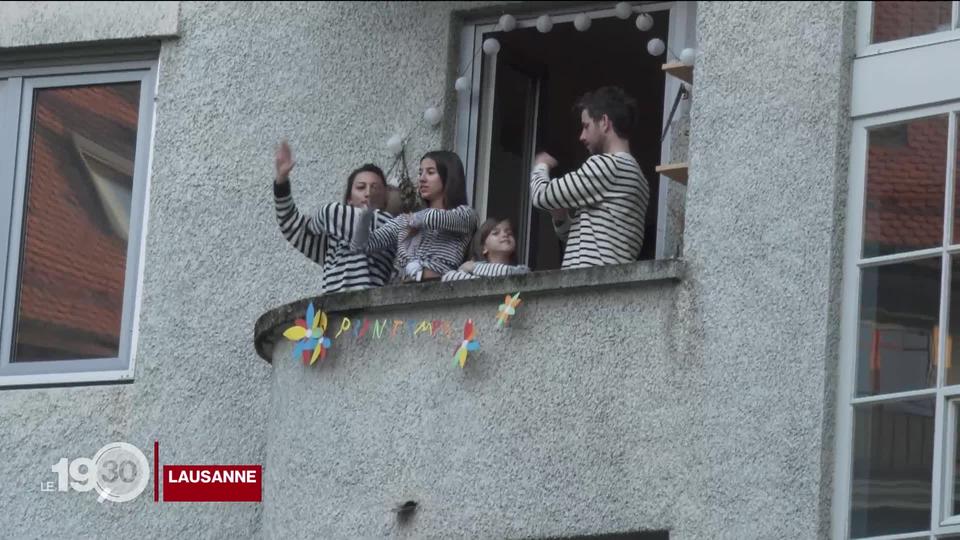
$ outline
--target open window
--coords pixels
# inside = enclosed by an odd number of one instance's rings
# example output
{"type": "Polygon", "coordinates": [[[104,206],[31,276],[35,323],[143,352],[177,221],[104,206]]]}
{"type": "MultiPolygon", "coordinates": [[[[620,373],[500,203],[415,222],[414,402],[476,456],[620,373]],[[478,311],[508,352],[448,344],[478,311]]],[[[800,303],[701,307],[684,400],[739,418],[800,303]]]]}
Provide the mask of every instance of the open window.
{"type": "Polygon", "coordinates": [[[606,85],[620,86],[638,102],[638,119],[630,136],[631,150],[648,182],[651,193],[640,260],[679,256],[679,238],[683,220],[682,205],[684,186],[656,173],[656,167],[677,157],[676,135],[679,113],[670,127],[665,125],[681,82],[665,73],[661,66],[683,48],[693,47],[694,2],[635,5],[630,19],[620,19],[613,9],[589,10],[571,8],[516,14],[517,28],[504,33],[495,22],[477,22],[465,25],[462,41],[461,70],[471,82],[470,99],[460,99],[457,129],[457,152],[464,158],[472,202],[480,217],[501,216],[511,219],[517,236],[517,259],[535,270],[559,269],[564,249],[552,226],[550,214],[532,208],[529,199],[529,177],[535,153],[548,150],[560,163],[552,173],[555,177],[578,168],[589,155],[579,141],[580,120],[572,111],[578,96],[606,85]],[[656,37],[666,42],[669,56],[648,54],[647,43],[656,37]],[[494,36],[502,44],[498,55],[481,54],[483,40],[494,36]],[[640,13],[650,14],[654,24],[648,31],[639,31],[635,20],[640,13]],[[583,12],[592,19],[587,31],[577,31],[573,19],[583,12]],[[537,18],[548,14],[554,24],[548,33],[537,29],[537,18]]]}

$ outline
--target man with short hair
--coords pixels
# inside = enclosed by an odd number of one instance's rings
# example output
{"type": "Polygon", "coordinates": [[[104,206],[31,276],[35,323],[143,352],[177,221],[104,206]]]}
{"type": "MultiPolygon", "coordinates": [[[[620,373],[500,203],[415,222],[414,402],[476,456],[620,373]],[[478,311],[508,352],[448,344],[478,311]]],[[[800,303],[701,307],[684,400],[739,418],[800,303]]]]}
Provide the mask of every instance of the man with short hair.
{"type": "Polygon", "coordinates": [[[636,117],[636,102],[618,87],[604,87],[580,97],[574,109],[580,113],[582,128],[579,139],[592,154],[579,169],[558,178],[550,179],[550,169],[557,167],[557,161],[548,153],[537,154],[530,182],[531,201],[534,207],[551,211],[558,234],[567,236],[562,268],[576,268],[625,263],[637,260],[642,246],[646,212],[649,200],[649,187],[636,160],[630,153],[629,135],[636,117]]]}

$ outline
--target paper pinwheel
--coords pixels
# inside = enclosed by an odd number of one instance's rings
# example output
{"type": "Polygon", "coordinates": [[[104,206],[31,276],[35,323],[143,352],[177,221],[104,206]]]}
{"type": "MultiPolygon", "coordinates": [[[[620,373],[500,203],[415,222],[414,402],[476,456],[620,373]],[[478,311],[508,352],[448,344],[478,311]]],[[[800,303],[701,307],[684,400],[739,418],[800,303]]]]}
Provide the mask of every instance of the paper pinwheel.
{"type": "Polygon", "coordinates": [[[298,319],[295,325],[284,331],[283,336],[292,341],[297,341],[293,354],[293,358],[301,357],[304,364],[313,365],[318,358],[323,359],[331,344],[331,340],[324,335],[327,327],[327,317],[324,312],[316,313],[312,302],[308,307],[305,319],[298,319]]]}
{"type": "Polygon", "coordinates": [[[473,322],[472,320],[467,320],[464,327],[464,338],[462,343],[455,352],[455,360],[462,369],[466,362],[469,351],[475,351],[479,349],[479,344],[475,338],[475,332],[473,322]]]}
{"type": "Polygon", "coordinates": [[[497,323],[497,327],[499,328],[507,324],[511,316],[515,315],[517,309],[522,302],[519,298],[520,293],[519,292],[512,296],[508,295],[506,296],[503,304],[498,307],[498,313],[496,317],[497,323]]]}

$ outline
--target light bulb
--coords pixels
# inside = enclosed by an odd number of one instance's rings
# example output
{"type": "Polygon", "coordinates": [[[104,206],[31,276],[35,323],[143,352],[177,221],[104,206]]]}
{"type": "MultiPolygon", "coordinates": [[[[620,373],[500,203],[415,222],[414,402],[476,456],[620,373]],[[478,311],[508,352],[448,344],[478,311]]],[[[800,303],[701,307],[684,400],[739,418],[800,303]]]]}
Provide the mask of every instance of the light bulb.
{"type": "Polygon", "coordinates": [[[552,18],[548,15],[543,15],[537,18],[536,25],[537,30],[541,33],[546,33],[550,32],[553,26],[552,18]]]}
{"type": "Polygon", "coordinates": [[[500,17],[499,22],[501,29],[505,32],[509,32],[515,29],[517,24],[516,20],[511,14],[505,14],[500,17]]]}
{"type": "Polygon", "coordinates": [[[398,155],[402,151],[403,145],[402,138],[398,135],[392,135],[388,140],[386,144],[389,151],[394,155],[398,155]]]}
{"type": "Polygon", "coordinates": [[[458,77],[455,82],[455,89],[459,92],[463,92],[469,89],[469,80],[465,77],[458,77]]]}
{"type": "Polygon", "coordinates": [[[487,38],[483,43],[482,47],[485,53],[489,55],[494,55],[498,53],[500,49],[500,44],[498,40],[494,38],[487,38]]]}
{"type": "Polygon", "coordinates": [[[681,62],[688,65],[692,65],[695,63],[697,50],[693,48],[686,48],[681,51],[679,58],[681,62]]]}
{"type": "Polygon", "coordinates": [[[665,44],[660,38],[655,38],[650,40],[647,44],[647,49],[649,54],[656,57],[661,55],[665,52],[666,48],[665,44]]]}
{"type": "Polygon", "coordinates": [[[574,20],[574,25],[577,30],[583,32],[589,29],[592,21],[588,15],[584,13],[581,13],[576,16],[574,20]]]}
{"type": "Polygon", "coordinates": [[[631,4],[627,2],[621,2],[615,5],[615,11],[616,15],[619,19],[626,20],[631,16],[633,12],[631,4]]]}
{"type": "Polygon", "coordinates": [[[637,17],[636,22],[636,26],[639,30],[644,32],[648,31],[653,27],[654,23],[653,18],[649,14],[643,13],[637,17]]]}
{"type": "Polygon", "coordinates": [[[432,126],[436,126],[440,122],[441,118],[441,114],[439,110],[435,107],[428,107],[424,112],[423,117],[426,122],[432,126]]]}

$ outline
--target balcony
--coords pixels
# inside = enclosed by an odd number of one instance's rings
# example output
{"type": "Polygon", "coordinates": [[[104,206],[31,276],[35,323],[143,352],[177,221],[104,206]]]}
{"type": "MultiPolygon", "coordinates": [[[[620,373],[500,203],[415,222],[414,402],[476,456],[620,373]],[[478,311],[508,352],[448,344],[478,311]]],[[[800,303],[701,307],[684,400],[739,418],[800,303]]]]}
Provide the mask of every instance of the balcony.
{"type": "Polygon", "coordinates": [[[668,529],[678,520],[671,502],[679,497],[693,469],[695,441],[689,397],[696,379],[680,359],[675,334],[683,261],[667,260],[581,270],[545,272],[499,280],[420,284],[337,294],[293,302],[260,316],[255,332],[258,353],[274,365],[265,480],[265,533],[269,536],[364,537],[406,533],[413,537],[542,537],[668,529]],[[326,359],[310,366],[293,357],[293,343],[281,335],[312,303],[329,315],[328,337],[334,338],[349,317],[351,327],[336,338],[326,359]],[[480,346],[460,369],[454,359],[467,318],[474,321],[480,346]],[[520,291],[523,302],[507,328],[496,329],[495,317],[505,295],[520,291]],[[409,500],[418,504],[408,517],[393,510],[409,500]],[[313,514],[310,531],[300,529],[304,512],[313,514]],[[423,320],[431,329],[414,333],[423,320]]]}

